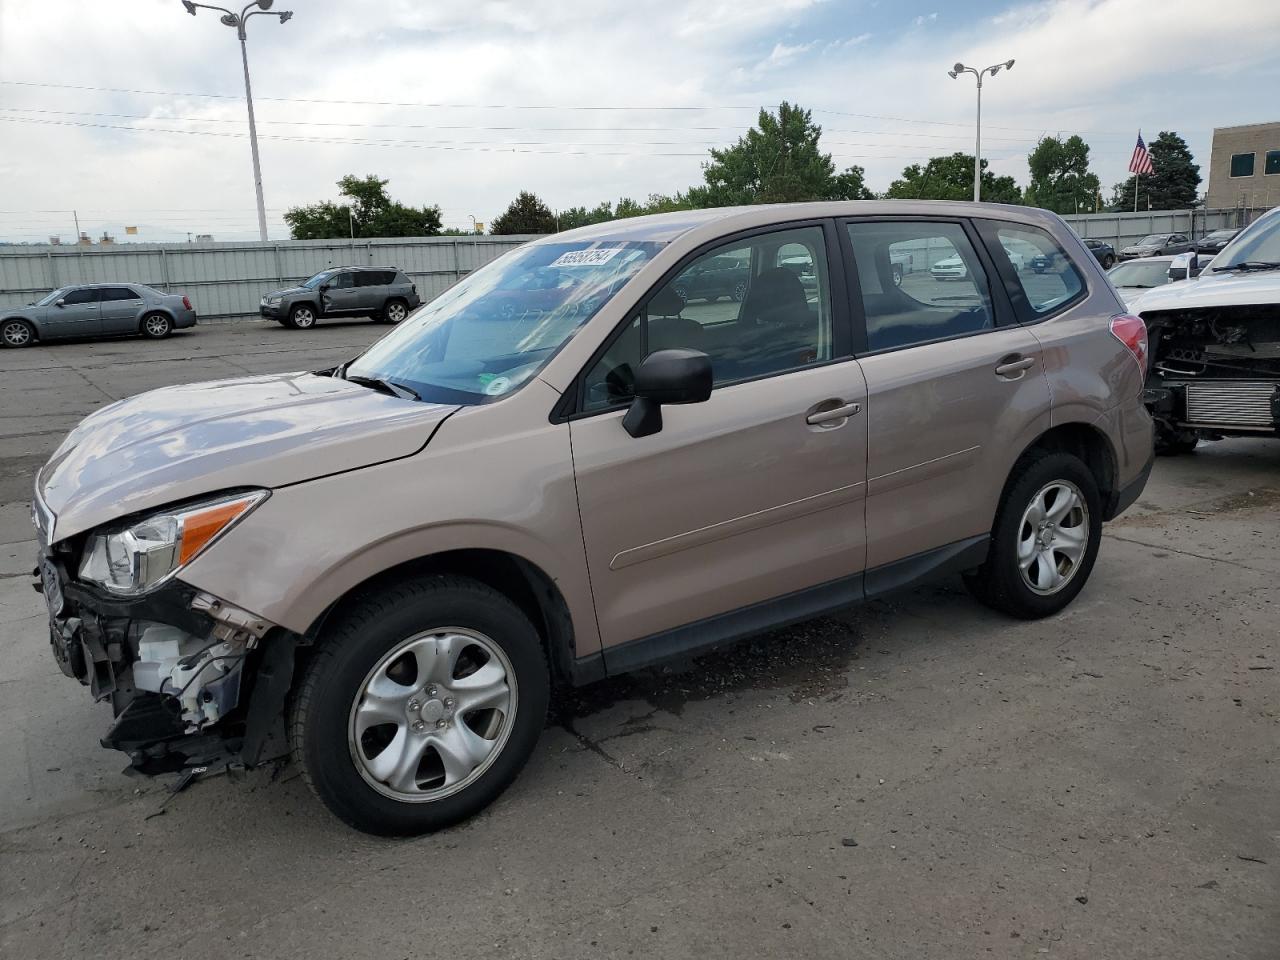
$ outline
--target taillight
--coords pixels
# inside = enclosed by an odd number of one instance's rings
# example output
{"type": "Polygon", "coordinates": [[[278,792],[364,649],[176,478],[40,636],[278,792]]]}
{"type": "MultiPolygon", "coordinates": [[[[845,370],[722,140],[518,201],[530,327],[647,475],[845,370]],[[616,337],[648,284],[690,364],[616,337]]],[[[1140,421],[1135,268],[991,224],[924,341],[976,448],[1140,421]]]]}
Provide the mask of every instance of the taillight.
{"type": "Polygon", "coordinates": [[[1137,362],[1145,379],[1147,373],[1148,351],[1147,329],[1144,321],[1138,316],[1126,314],[1113,317],[1109,324],[1111,332],[1130,352],[1137,362]]]}
{"type": "Polygon", "coordinates": [[[181,298],[185,309],[190,310],[192,309],[192,305],[190,301],[188,296],[185,295],[181,298]]]}

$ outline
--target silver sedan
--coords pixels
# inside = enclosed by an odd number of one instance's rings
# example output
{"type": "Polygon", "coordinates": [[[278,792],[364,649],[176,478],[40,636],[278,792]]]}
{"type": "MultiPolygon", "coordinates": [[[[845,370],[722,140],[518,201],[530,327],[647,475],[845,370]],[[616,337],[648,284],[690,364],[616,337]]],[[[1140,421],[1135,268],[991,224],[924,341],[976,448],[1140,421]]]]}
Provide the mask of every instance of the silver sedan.
{"type": "Polygon", "coordinates": [[[138,283],[116,283],[67,286],[54,290],[37,302],[24,307],[0,308],[0,347],[25,347],[35,342],[63,338],[140,335],[152,339],[162,339],[177,329],[196,325],[196,312],[187,296],[160,292],[138,283]]]}

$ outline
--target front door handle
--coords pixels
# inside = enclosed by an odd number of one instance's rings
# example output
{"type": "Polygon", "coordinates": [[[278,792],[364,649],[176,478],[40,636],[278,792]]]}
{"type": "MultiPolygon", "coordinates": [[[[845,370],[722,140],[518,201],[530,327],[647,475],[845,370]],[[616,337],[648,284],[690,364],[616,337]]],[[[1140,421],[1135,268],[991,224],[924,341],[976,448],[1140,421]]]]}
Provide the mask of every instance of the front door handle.
{"type": "Polygon", "coordinates": [[[859,402],[850,402],[832,408],[817,410],[806,415],[806,423],[810,425],[821,425],[835,421],[844,420],[860,412],[861,406],[859,402]]]}
{"type": "Polygon", "coordinates": [[[1015,354],[1005,358],[994,368],[997,376],[1016,379],[1025,371],[1034,365],[1035,357],[1021,357],[1015,354]]]}

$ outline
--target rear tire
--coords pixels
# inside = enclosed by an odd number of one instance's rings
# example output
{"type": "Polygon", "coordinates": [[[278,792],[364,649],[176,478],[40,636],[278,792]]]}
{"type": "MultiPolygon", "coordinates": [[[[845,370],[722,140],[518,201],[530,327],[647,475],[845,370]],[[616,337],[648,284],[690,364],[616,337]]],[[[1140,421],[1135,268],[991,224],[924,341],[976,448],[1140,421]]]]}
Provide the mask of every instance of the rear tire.
{"type": "Polygon", "coordinates": [[[1115,257],[1107,255],[1102,262],[1102,266],[1104,270],[1110,270],[1115,264],[1115,257]]]}
{"type": "Polygon", "coordinates": [[[0,346],[7,348],[18,348],[31,346],[35,339],[34,331],[28,322],[18,319],[9,319],[0,324],[0,346]]]}
{"type": "Polygon", "coordinates": [[[408,317],[409,311],[407,303],[399,299],[392,299],[387,302],[384,307],[380,318],[382,321],[393,325],[398,324],[408,317]]]}
{"type": "Polygon", "coordinates": [[[1198,437],[1187,438],[1183,437],[1175,437],[1166,439],[1157,439],[1155,446],[1156,454],[1162,456],[1175,456],[1193,453],[1200,442],[1198,437]]]}
{"type": "Polygon", "coordinates": [[[551,688],[540,637],[528,619],[505,595],[469,578],[438,575],[407,580],[362,595],[326,625],[302,676],[290,715],[290,738],[295,759],[312,790],[335,815],[359,831],[402,837],[435,831],[472,816],[497,798],[516,777],[533,751],[544,723],[551,688]],[[499,704],[468,709],[468,697],[499,704]]]}
{"type": "Polygon", "coordinates": [[[157,313],[152,313],[143,317],[140,326],[140,332],[147,339],[164,339],[172,333],[174,328],[173,320],[165,314],[157,313]]]}
{"type": "Polygon", "coordinates": [[[1067,606],[1083,588],[1093,568],[1101,541],[1102,503],[1094,475],[1079,458],[1065,453],[1038,451],[1025,456],[1014,468],[998,510],[988,557],[981,567],[964,575],[965,586],[981,602],[1008,615],[1024,619],[1036,619],[1052,615],[1067,606]]]}

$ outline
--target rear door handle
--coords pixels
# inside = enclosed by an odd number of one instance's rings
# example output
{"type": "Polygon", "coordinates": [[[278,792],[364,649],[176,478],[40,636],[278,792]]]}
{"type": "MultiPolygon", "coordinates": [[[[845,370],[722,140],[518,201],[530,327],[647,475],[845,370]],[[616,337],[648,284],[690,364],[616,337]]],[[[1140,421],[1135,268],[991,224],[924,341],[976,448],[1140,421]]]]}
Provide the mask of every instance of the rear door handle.
{"type": "Polygon", "coordinates": [[[1019,375],[1034,365],[1035,357],[1021,357],[1017,354],[1003,359],[1000,364],[995,367],[995,372],[997,376],[1017,379],[1015,375],[1019,375]]]}
{"type": "Polygon", "coordinates": [[[819,425],[845,419],[860,412],[861,406],[859,402],[852,402],[832,408],[814,411],[806,416],[806,423],[813,425],[819,425]]]}

